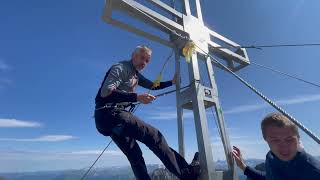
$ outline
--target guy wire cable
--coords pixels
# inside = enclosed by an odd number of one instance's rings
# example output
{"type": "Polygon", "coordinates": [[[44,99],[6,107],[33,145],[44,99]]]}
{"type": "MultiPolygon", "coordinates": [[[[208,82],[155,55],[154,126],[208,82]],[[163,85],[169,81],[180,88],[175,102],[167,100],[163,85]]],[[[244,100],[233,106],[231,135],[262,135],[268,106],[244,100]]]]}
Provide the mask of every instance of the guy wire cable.
{"type": "MultiPolygon", "coordinates": [[[[287,47],[296,47],[311,46],[320,46],[320,43],[302,43],[300,44],[279,44],[263,45],[257,45],[241,46],[237,46],[240,48],[252,48],[256,49],[269,48],[287,47]]],[[[224,47],[219,47],[222,48],[224,47]]]]}
{"type": "Polygon", "coordinates": [[[287,73],[273,68],[263,65],[250,61],[250,65],[251,64],[258,66],[262,68],[264,68],[268,70],[270,70],[279,74],[281,74],[291,78],[295,79],[299,81],[301,81],[310,85],[312,85],[316,87],[319,87],[320,89],[320,85],[313,82],[311,82],[307,80],[301,78],[295,75],[292,75],[287,73]]]}

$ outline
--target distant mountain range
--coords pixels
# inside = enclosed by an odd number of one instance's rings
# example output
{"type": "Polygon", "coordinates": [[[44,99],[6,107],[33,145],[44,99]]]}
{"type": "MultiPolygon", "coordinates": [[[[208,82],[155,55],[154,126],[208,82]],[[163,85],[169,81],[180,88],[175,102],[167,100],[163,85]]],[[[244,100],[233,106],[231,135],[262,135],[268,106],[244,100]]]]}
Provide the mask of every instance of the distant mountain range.
{"type": "MultiPolygon", "coordinates": [[[[0,180],[80,180],[82,176],[88,169],[81,169],[79,170],[50,171],[29,172],[17,173],[0,173],[0,180]]],[[[125,166],[121,167],[115,167],[97,168],[93,168],[90,172],[85,179],[88,180],[135,180],[134,176],[130,166],[125,166]]],[[[163,165],[148,165],[148,170],[153,178],[154,179],[160,180],[164,179],[169,180],[177,180],[172,174],[165,170],[163,165]],[[168,178],[158,178],[164,176],[168,178]]],[[[246,160],[247,164],[254,167],[256,165],[263,162],[263,160],[255,159],[246,160]]],[[[215,165],[217,169],[226,169],[227,165],[225,161],[217,161],[215,165]]],[[[242,173],[242,172],[239,168],[238,172],[240,180],[245,180],[246,178],[242,173]]]]}

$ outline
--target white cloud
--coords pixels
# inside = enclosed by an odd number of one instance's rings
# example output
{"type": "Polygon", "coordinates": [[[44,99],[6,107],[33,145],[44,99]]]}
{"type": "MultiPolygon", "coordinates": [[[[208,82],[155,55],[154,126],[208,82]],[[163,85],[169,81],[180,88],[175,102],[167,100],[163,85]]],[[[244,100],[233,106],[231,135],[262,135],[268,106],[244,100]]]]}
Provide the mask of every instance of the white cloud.
{"type": "MultiPolygon", "coordinates": [[[[177,118],[177,112],[176,107],[171,106],[168,106],[164,107],[156,107],[152,109],[152,110],[148,112],[147,118],[153,120],[176,120],[177,118]]],[[[184,110],[183,113],[183,118],[185,119],[189,119],[194,117],[193,112],[189,110],[184,110]]]]}
{"type": "MultiPolygon", "coordinates": [[[[101,154],[102,150],[83,150],[79,151],[74,151],[66,153],[66,154],[75,155],[97,155],[101,154]]],[[[120,151],[112,150],[107,150],[109,151],[105,151],[104,154],[115,156],[119,155],[123,155],[124,154],[120,151]]]]}
{"type": "Polygon", "coordinates": [[[0,59],[0,72],[2,77],[0,77],[0,90],[9,85],[12,84],[12,80],[6,77],[3,77],[3,73],[1,72],[4,72],[10,69],[10,67],[6,64],[4,60],[0,59]]]}
{"type": "Polygon", "coordinates": [[[12,83],[12,80],[8,79],[9,78],[4,78],[0,77],[0,85],[3,84],[4,85],[8,85],[12,83]]]}
{"type": "Polygon", "coordinates": [[[258,110],[269,107],[267,104],[254,104],[250,105],[243,105],[229,109],[230,110],[226,110],[225,109],[224,114],[230,114],[239,113],[246,112],[250,112],[258,110]]]}
{"type": "MultiPolygon", "coordinates": [[[[35,156],[49,156],[53,157],[55,156],[60,158],[63,157],[79,157],[85,155],[100,155],[102,152],[102,150],[100,149],[84,150],[64,151],[58,152],[54,151],[50,151],[26,150],[15,150],[12,149],[8,150],[0,150],[0,156],[4,156],[9,157],[7,156],[15,157],[26,156],[30,155],[35,156]]],[[[106,155],[115,156],[124,156],[124,154],[119,150],[107,150],[102,154],[106,155]]]]}
{"type": "Polygon", "coordinates": [[[14,119],[0,119],[0,128],[22,128],[27,127],[27,128],[31,127],[32,128],[39,127],[42,125],[39,123],[30,121],[26,121],[14,119]]]}
{"type": "Polygon", "coordinates": [[[0,141],[10,141],[27,142],[57,142],[70,140],[75,139],[77,138],[69,135],[45,135],[47,136],[42,136],[34,138],[0,138],[0,141]]]}
{"type": "Polygon", "coordinates": [[[9,67],[4,61],[0,59],[0,71],[4,71],[9,69],[9,67]]]}
{"type": "MultiPolygon", "coordinates": [[[[165,111],[149,112],[148,119],[159,120],[170,120],[177,119],[177,114],[176,110],[172,111],[165,111]]],[[[183,115],[184,118],[191,118],[193,117],[193,113],[191,112],[184,112],[183,115]]]]}
{"type": "MultiPolygon", "coordinates": [[[[244,158],[256,158],[263,159],[265,155],[265,154],[268,150],[268,147],[265,141],[261,139],[256,139],[251,137],[245,136],[233,136],[229,137],[231,145],[232,146],[236,146],[240,148],[241,152],[244,156],[244,158]]],[[[211,138],[211,144],[213,151],[215,160],[216,159],[223,160],[225,159],[225,155],[223,145],[220,139],[221,138],[211,138]]]]}
{"type": "MultiPolygon", "coordinates": [[[[236,140],[248,138],[248,136],[229,136],[229,139],[232,140],[236,140]]],[[[211,141],[213,142],[217,141],[221,141],[221,138],[219,137],[211,137],[211,141]]]]}
{"type": "Polygon", "coordinates": [[[296,18],[300,13],[301,15],[302,10],[301,12],[301,8],[303,8],[305,1],[306,0],[299,0],[295,3],[294,4],[292,10],[292,15],[287,17],[291,17],[287,20],[290,21],[288,20],[292,20],[296,19],[296,18]]]}
{"type": "MultiPolygon", "coordinates": [[[[258,145],[265,144],[265,141],[261,139],[257,139],[251,138],[247,136],[229,136],[229,139],[232,144],[250,145],[258,145]]],[[[222,146],[221,138],[219,137],[211,137],[211,139],[212,145],[216,145],[220,146],[220,145],[222,146]]]]}
{"type": "MultiPolygon", "coordinates": [[[[283,106],[284,105],[290,105],[299,104],[303,103],[310,102],[320,101],[320,94],[314,94],[316,95],[311,95],[297,96],[285,99],[275,101],[277,105],[283,106]]],[[[223,112],[226,114],[232,114],[246,112],[250,112],[266,108],[271,107],[270,105],[265,103],[264,104],[260,103],[262,104],[257,104],[243,105],[232,108],[223,112]]]]}
{"type": "MultiPolygon", "coordinates": [[[[88,168],[103,150],[99,148],[100,149],[82,150],[84,149],[74,150],[51,151],[49,150],[28,150],[6,149],[0,149],[0,172],[18,172],[37,171],[58,170],[75,169],[79,169],[88,168]]],[[[105,151],[94,168],[100,167],[121,166],[130,164],[124,154],[119,150],[110,150],[105,151]]]]}
{"type": "Polygon", "coordinates": [[[308,102],[320,101],[320,94],[315,94],[317,95],[311,95],[297,96],[289,99],[281,100],[280,100],[276,102],[280,105],[286,105],[299,104],[303,103],[308,102]]]}
{"type": "Polygon", "coordinates": [[[10,79],[5,77],[0,77],[0,90],[1,90],[12,84],[14,82],[10,79]]]}
{"type": "MultiPolygon", "coordinates": [[[[155,120],[176,120],[177,116],[176,107],[158,107],[154,109],[156,110],[152,110],[148,112],[148,119],[155,120]]],[[[282,99],[275,101],[277,104],[281,106],[286,105],[291,105],[304,103],[309,102],[320,101],[320,94],[317,94],[313,95],[308,95],[291,97],[286,99],[282,99]]],[[[250,112],[259,110],[271,107],[269,104],[265,103],[259,103],[255,104],[252,104],[242,105],[232,108],[228,109],[224,111],[224,114],[233,114],[246,112],[250,112]]],[[[193,118],[193,112],[191,111],[184,111],[183,116],[186,120],[187,119],[193,118]]],[[[212,113],[207,111],[208,115],[212,115],[212,113]]]]}
{"type": "Polygon", "coordinates": [[[76,137],[68,135],[45,135],[47,136],[42,136],[37,138],[31,139],[30,140],[30,141],[47,142],[52,142],[65,141],[69,140],[76,139],[76,137]]]}

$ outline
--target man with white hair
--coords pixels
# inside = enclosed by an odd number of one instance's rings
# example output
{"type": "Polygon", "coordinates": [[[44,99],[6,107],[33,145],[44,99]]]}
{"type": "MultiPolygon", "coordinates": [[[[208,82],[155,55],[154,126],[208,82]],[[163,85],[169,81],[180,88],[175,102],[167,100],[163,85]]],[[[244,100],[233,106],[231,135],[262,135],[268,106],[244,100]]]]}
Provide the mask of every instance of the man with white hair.
{"type": "Polygon", "coordinates": [[[106,136],[110,136],[112,139],[127,157],[130,163],[135,176],[139,180],[146,180],[150,179],[141,150],[136,140],[145,144],[161,160],[168,170],[181,179],[195,180],[200,174],[199,156],[196,152],[193,162],[189,165],[183,157],[168,145],[164,137],[159,130],[148,124],[132,114],[127,108],[134,102],[139,102],[145,104],[149,104],[157,98],[149,93],[135,94],[136,85],[139,85],[145,88],[152,90],[162,89],[171,86],[176,83],[176,76],[170,81],[160,82],[159,86],[155,86],[153,82],[144,77],[140,72],[149,64],[152,51],[147,47],[142,45],[137,47],[132,54],[131,59],[127,61],[122,61],[112,66],[106,74],[95,99],[96,106],[95,109],[95,121],[97,130],[102,134],[106,136]]]}

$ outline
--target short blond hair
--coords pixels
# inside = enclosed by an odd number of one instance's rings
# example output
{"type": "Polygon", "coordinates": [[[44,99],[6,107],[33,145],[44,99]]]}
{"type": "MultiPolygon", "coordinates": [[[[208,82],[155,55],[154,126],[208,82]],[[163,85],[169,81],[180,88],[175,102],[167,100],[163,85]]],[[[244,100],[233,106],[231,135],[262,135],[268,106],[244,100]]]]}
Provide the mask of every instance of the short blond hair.
{"type": "Polygon", "coordinates": [[[299,139],[300,135],[299,137],[298,127],[291,121],[285,116],[281,113],[277,112],[276,113],[272,113],[267,115],[262,121],[261,124],[261,128],[262,134],[264,139],[266,139],[266,131],[267,127],[273,126],[274,127],[285,128],[289,128],[293,130],[298,137],[299,139]]]}
{"type": "Polygon", "coordinates": [[[152,52],[152,50],[148,47],[145,45],[140,45],[136,47],[132,54],[133,55],[137,54],[139,55],[144,52],[145,52],[149,55],[151,56],[152,52]]]}

